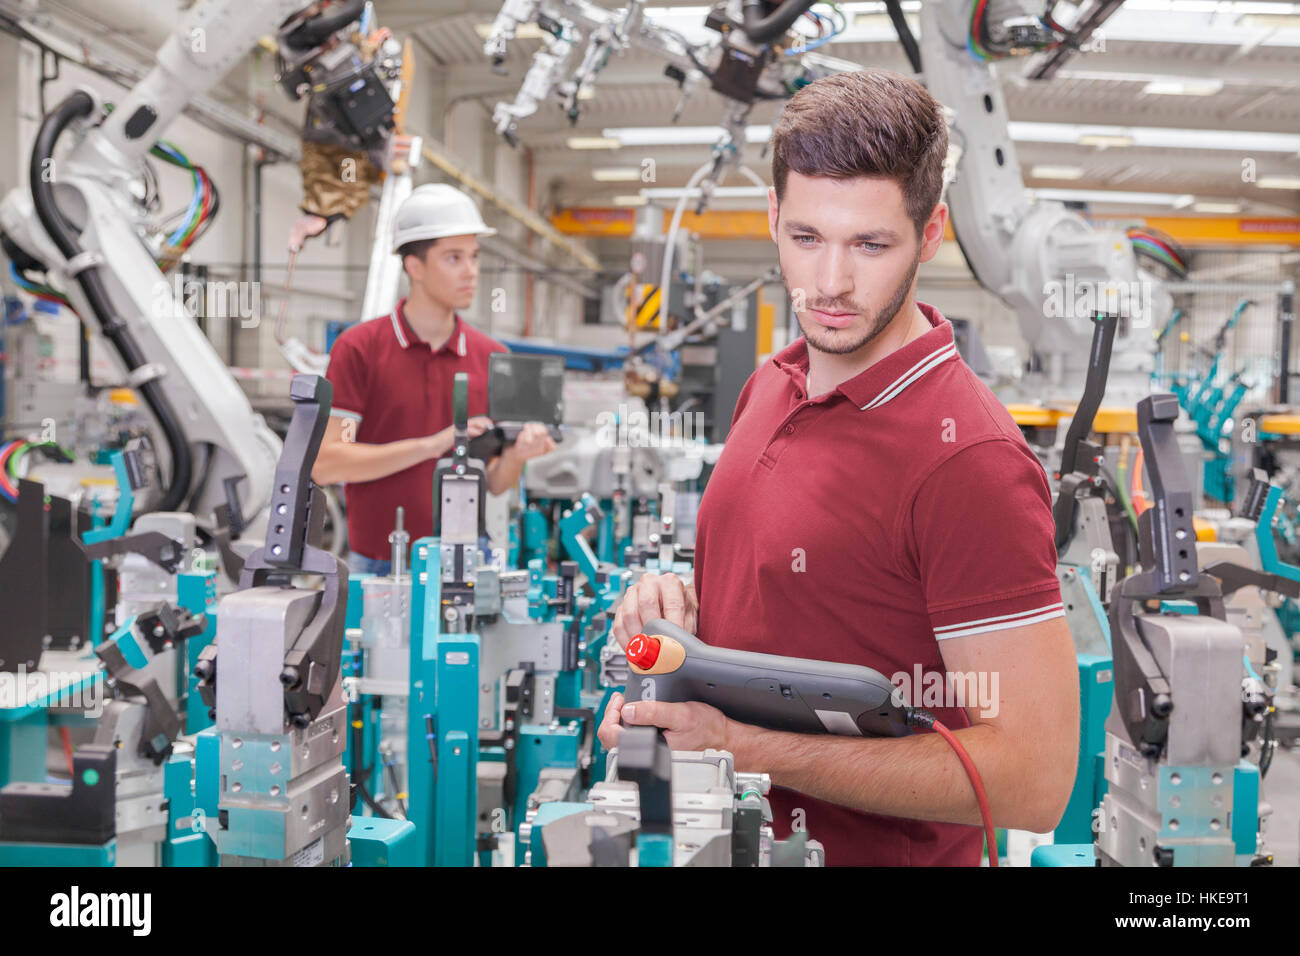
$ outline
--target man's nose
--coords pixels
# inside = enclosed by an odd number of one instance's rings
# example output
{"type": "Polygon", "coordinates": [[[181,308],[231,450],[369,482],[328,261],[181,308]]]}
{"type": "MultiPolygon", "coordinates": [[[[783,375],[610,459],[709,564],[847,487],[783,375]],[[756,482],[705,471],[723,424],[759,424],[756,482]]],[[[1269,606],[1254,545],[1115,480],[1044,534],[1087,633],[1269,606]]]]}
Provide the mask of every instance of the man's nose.
{"type": "Polygon", "coordinates": [[[853,278],[848,253],[842,249],[829,247],[819,259],[816,277],[818,298],[833,299],[852,294],[853,288],[853,278]]]}

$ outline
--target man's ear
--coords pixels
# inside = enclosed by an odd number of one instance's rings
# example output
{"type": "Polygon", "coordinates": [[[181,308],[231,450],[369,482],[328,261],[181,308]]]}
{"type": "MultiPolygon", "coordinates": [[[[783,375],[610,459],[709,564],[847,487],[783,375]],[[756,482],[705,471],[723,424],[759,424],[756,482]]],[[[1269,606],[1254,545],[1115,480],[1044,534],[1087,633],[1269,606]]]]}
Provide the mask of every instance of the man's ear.
{"type": "Polygon", "coordinates": [[[779,213],[779,206],[775,187],[770,187],[768,192],[769,206],[769,232],[773,241],[777,242],[777,228],[779,213]]]}
{"type": "Polygon", "coordinates": [[[944,202],[939,202],[932,212],[923,229],[919,261],[928,262],[936,255],[943,239],[948,219],[948,208],[944,202]]]}
{"type": "Polygon", "coordinates": [[[420,281],[423,275],[425,266],[420,256],[409,254],[402,257],[402,264],[405,271],[410,282],[415,283],[420,281]]]}

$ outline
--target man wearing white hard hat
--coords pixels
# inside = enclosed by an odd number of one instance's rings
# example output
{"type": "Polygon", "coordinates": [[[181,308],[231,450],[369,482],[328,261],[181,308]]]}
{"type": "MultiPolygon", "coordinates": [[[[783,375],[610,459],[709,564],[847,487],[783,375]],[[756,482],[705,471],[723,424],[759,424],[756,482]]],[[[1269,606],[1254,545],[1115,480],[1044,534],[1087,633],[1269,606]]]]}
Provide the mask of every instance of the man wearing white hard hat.
{"type": "MultiPolygon", "coordinates": [[[[354,325],[338,337],[331,351],[328,375],[334,389],[332,413],[312,475],[317,484],[346,483],[351,570],[388,574],[389,536],[397,505],[405,508],[405,527],[413,540],[432,534],[432,487],[436,460],[450,453],[453,445],[453,381],[457,372],[469,373],[469,434],[473,438],[493,425],[486,415],[489,355],[507,348],[465,322],[455,311],[471,306],[478,278],[478,237],[492,235],[470,197],[447,184],[427,184],[416,188],[398,210],[394,224],[393,251],[401,257],[411,291],[388,316],[354,325]]],[[[541,423],[529,423],[514,442],[487,465],[488,491],[499,495],[518,483],[524,462],[553,450],[555,443],[541,423]]]]}

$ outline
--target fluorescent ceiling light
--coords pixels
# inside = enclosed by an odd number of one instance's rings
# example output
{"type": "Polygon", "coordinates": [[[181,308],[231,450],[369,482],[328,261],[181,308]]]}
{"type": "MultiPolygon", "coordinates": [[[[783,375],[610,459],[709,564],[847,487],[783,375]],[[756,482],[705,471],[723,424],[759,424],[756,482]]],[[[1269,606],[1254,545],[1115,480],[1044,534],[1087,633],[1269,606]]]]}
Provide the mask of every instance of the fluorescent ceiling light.
{"type": "Polygon", "coordinates": [[[1031,168],[1030,175],[1034,178],[1062,180],[1076,180],[1083,177],[1084,171],[1083,167],[1070,166],[1036,165],[1031,168]]]}
{"type": "Polygon", "coordinates": [[[1300,29],[1300,15],[1270,12],[1258,13],[1248,13],[1242,17],[1243,25],[1254,28],[1272,30],[1300,29]]]}
{"type": "Polygon", "coordinates": [[[1184,194],[1149,192],[1130,192],[1122,191],[1057,188],[1034,188],[1029,191],[1039,200],[1070,202],[1082,202],[1127,205],[1148,205],[1177,207],[1188,197],[1184,194]]]}
{"type": "Polygon", "coordinates": [[[1300,153],[1300,134],[1213,129],[1145,127],[1094,126],[1078,124],[1013,121],[1008,123],[1008,133],[1015,141],[1089,145],[1087,139],[1094,137],[1102,142],[1111,139],[1138,147],[1230,151],[1239,153],[1251,151],[1291,153],[1300,153]]]}
{"type": "MultiPolygon", "coordinates": [[[[1035,142],[1107,147],[1129,147],[1210,150],[1300,153],[1300,134],[1213,129],[1099,126],[1081,124],[1014,121],[1007,123],[1009,136],[1017,142],[1035,142]]],[[[722,137],[723,129],[719,126],[660,126],[652,127],[606,128],[601,134],[626,146],[713,145],[722,137]]],[[[763,143],[770,139],[772,131],[770,124],[748,126],[745,137],[747,143],[763,143]]]]}
{"type": "Polygon", "coordinates": [[[1291,189],[1300,190],[1300,177],[1290,176],[1266,176],[1260,178],[1255,185],[1261,188],[1280,189],[1291,189]]]}
{"type": "MultiPolygon", "coordinates": [[[[619,141],[624,146],[681,145],[712,145],[722,137],[724,130],[719,126],[659,126],[655,127],[609,128],[602,130],[602,135],[619,141]]],[[[767,141],[771,134],[771,125],[747,126],[745,138],[750,143],[767,141]]]]}
{"type": "Polygon", "coordinates": [[[638,195],[620,195],[614,197],[613,201],[616,206],[642,206],[647,204],[649,200],[646,197],[638,195]]]}
{"type": "Polygon", "coordinates": [[[1080,134],[1077,139],[1077,144],[1085,146],[1093,146],[1099,149],[1132,147],[1135,141],[1130,137],[1123,135],[1097,134],[1080,134]]]}
{"type": "Polygon", "coordinates": [[[1182,194],[1175,197],[1173,204],[1174,209],[1184,209],[1192,206],[1195,202],[1195,197],[1190,194],[1182,194]]]}
{"type": "Polygon", "coordinates": [[[576,150],[607,149],[617,149],[622,145],[619,140],[607,137],[568,137],[567,142],[568,148],[576,150]]]}
{"type": "MultiPolygon", "coordinates": [[[[536,23],[524,22],[516,25],[514,34],[516,39],[540,39],[544,33],[536,23]]],[[[486,40],[491,34],[493,25],[489,23],[477,24],[474,28],[479,37],[486,40]]]]}
{"type": "Polygon", "coordinates": [[[640,180],[642,170],[638,167],[619,167],[617,168],[601,168],[593,169],[592,174],[594,180],[602,182],[626,182],[640,180]]]}
{"type": "MultiPolygon", "coordinates": [[[[768,187],[750,186],[744,186],[728,187],[720,186],[714,188],[712,192],[712,198],[720,199],[743,198],[766,198],[768,194],[768,187]]],[[[691,198],[698,198],[701,194],[700,188],[696,187],[688,191],[683,188],[669,188],[649,188],[641,190],[641,195],[653,199],[680,199],[684,194],[691,198]]]]}
{"type": "Polygon", "coordinates": [[[1209,214],[1235,214],[1241,211],[1242,207],[1240,203],[1226,202],[1206,202],[1195,202],[1192,207],[1194,212],[1209,214]]]}
{"type": "Polygon", "coordinates": [[[1209,96],[1220,92],[1224,85],[1223,81],[1215,79],[1193,80],[1171,79],[1149,81],[1142,91],[1144,94],[1157,95],[1209,96]]]}

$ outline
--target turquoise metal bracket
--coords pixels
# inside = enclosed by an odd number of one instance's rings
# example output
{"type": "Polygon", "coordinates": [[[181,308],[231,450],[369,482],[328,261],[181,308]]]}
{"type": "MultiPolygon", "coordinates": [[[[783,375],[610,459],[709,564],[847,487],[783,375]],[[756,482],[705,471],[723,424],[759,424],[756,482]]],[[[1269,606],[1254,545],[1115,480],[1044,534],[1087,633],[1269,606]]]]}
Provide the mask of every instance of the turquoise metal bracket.
{"type": "Polygon", "coordinates": [[[1300,581],[1300,568],[1283,562],[1278,554],[1272,531],[1273,520],[1276,515],[1282,499],[1282,490],[1276,486],[1271,486],[1255,530],[1256,540],[1260,553],[1262,571],[1294,581],[1300,581]]]}
{"type": "Polygon", "coordinates": [[[561,542],[564,549],[571,559],[578,563],[579,568],[589,581],[594,583],[597,567],[597,559],[582,532],[599,521],[601,512],[595,498],[589,493],[584,493],[576,506],[571,510],[565,513],[560,522],[561,542]]]}

